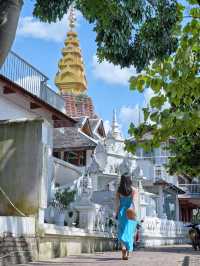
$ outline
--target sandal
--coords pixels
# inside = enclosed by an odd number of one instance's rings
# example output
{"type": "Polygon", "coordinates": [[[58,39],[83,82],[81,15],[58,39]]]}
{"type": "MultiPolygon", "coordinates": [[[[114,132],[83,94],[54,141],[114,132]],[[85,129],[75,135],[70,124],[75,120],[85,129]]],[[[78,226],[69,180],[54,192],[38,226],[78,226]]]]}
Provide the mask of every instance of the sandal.
{"type": "Polygon", "coordinates": [[[127,257],[126,252],[127,254],[126,248],[122,248],[122,258],[123,260],[127,260],[126,257],[127,257]]]}
{"type": "Polygon", "coordinates": [[[129,251],[127,251],[126,256],[126,260],[128,260],[129,255],[129,251]]]}

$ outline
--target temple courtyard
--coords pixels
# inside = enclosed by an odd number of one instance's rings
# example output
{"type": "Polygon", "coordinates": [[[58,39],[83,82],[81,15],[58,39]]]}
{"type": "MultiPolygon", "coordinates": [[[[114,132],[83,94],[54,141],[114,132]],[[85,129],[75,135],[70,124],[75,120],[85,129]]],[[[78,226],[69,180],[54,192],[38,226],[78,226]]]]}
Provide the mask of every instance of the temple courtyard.
{"type": "Polygon", "coordinates": [[[93,265],[98,266],[119,266],[123,265],[132,266],[142,265],[149,266],[200,266],[200,251],[193,251],[190,245],[185,245],[173,246],[169,246],[158,248],[148,248],[144,249],[142,248],[131,254],[128,261],[121,261],[121,252],[110,252],[91,254],[84,254],[80,256],[71,256],[63,258],[59,258],[46,261],[36,262],[22,265],[26,266],[62,266],[89,266],[93,265]]]}

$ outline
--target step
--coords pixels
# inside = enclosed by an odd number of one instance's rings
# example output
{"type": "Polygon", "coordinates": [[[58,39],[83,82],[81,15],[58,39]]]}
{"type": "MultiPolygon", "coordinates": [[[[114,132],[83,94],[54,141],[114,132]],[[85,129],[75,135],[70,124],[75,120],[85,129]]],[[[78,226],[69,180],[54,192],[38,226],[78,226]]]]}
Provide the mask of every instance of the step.
{"type": "Polygon", "coordinates": [[[0,245],[0,249],[3,247],[28,247],[29,245],[29,243],[25,242],[17,242],[3,241],[5,242],[1,242],[0,245]]]}
{"type": "Polygon", "coordinates": [[[4,247],[0,249],[0,256],[2,256],[7,253],[14,252],[30,252],[30,249],[26,248],[20,248],[20,247],[16,249],[17,248],[11,247],[5,247],[7,248],[4,247]]]}
{"type": "Polygon", "coordinates": [[[8,254],[8,253],[3,255],[5,256],[0,256],[0,266],[14,265],[19,264],[24,264],[29,262],[32,261],[32,257],[30,251],[25,251],[27,252],[15,252],[8,254]]]}

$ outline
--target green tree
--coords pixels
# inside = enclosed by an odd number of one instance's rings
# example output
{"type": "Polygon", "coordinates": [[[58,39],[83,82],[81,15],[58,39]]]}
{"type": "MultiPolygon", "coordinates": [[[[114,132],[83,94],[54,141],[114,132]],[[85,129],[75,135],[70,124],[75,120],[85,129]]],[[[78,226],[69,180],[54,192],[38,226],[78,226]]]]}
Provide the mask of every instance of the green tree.
{"type": "MultiPolygon", "coordinates": [[[[182,27],[176,29],[176,33],[179,38],[179,44],[175,53],[161,61],[156,60],[141,74],[131,78],[130,87],[133,90],[137,89],[139,92],[143,92],[146,88],[151,88],[154,94],[150,101],[149,107],[143,109],[144,113],[144,122],[136,128],[132,123],[128,132],[135,137],[135,142],[127,141],[126,146],[127,150],[134,152],[137,146],[141,146],[145,149],[149,149],[153,147],[158,147],[163,142],[167,142],[172,138],[176,140],[168,147],[175,156],[170,159],[169,166],[170,173],[177,173],[189,176],[198,176],[200,173],[199,161],[200,163],[200,70],[200,10],[196,0],[190,0],[191,7],[189,21],[182,27]],[[151,137],[148,141],[145,137],[146,134],[150,134],[151,137]]],[[[183,7],[180,7],[180,17],[183,17],[183,7]]]]}
{"type": "MultiPolygon", "coordinates": [[[[176,0],[91,0],[36,0],[33,12],[33,15],[43,21],[50,23],[62,18],[72,4],[81,12],[87,21],[93,25],[93,29],[96,33],[97,54],[100,61],[105,59],[112,63],[121,65],[123,67],[133,65],[139,70],[143,69],[150,61],[157,58],[162,59],[176,50],[177,46],[177,39],[173,32],[173,28],[178,19],[177,4],[176,0]]],[[[14,38],[18,19],[23,0],[0,0],[0,12],[2,19],[0,22],[0,40],[8,40],[5,42],[0,41],[0,66],[1,66],[10,48],[14,38]],[[8,35],[8,31],[11,33],[8,35]]]]}
{"type": "Polygon", "coordinates": [[[169,161],[168,167],[169,169],[169,173],[172,174],[176,173],[176,174],[188,177],[194,177],[199,176],[200,170],[200,132],[199,130],[193,134],[187,135],[177,138],[175,142],[171,141],[169,145],[169,149],[174,157],[172,157],[169,161]]]}

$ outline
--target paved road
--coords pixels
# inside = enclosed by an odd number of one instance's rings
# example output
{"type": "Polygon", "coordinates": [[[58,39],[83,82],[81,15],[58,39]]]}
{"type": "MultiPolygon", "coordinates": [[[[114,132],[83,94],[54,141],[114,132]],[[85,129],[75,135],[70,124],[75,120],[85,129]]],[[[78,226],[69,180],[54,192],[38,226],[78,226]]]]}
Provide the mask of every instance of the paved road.
{"type": "Polygon", "coordinates": [[[192,251],[191,246],[170,246],[172,247],[167,247],[152,249],[141,249],[131,254],[131,255],[128,261],[122,261],[120,252],[113,252],[97,253],[92,255],[86,254],[79,256],[71,256],[63,258],[54,259],[49,261],[41,262],[36,262],[28,264],[22,264],[28,266],[123,266],[121,265],[129,266],[200,266],[200,251],[192,251]]]}

